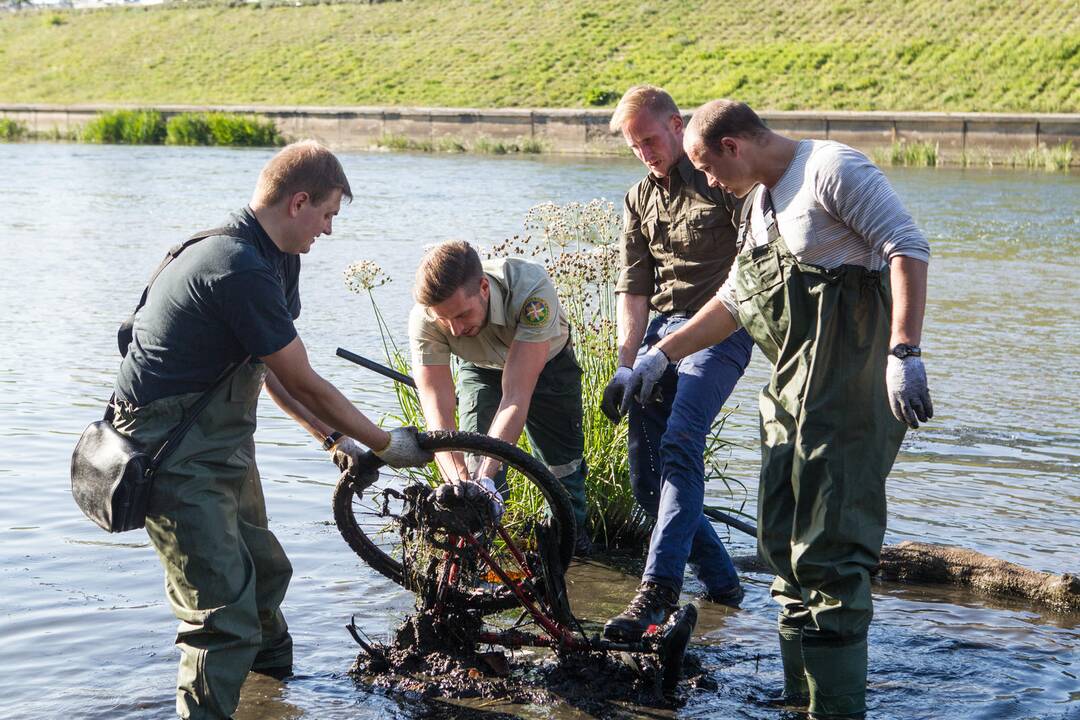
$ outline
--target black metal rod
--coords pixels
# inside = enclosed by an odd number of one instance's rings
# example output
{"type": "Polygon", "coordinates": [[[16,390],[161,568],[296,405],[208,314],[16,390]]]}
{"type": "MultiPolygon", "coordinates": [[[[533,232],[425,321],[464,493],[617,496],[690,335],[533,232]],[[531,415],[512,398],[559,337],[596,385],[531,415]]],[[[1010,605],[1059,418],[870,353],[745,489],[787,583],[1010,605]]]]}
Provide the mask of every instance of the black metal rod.
{"type": "Polygon", "coordinates": [[[715,508],[704,506],[704,514],[712,519],[730,526],[756,538],[757,536],[757,529],[752,525],[736,518],[715,508]]]}
{"type": "Polygon", "coordinates": [[[341,357],[393,380],[416,389],[416,382],[409,376],[394,370],[380,363],[368,359],[339,347],[336,352],[337,356],[341,357]]]}

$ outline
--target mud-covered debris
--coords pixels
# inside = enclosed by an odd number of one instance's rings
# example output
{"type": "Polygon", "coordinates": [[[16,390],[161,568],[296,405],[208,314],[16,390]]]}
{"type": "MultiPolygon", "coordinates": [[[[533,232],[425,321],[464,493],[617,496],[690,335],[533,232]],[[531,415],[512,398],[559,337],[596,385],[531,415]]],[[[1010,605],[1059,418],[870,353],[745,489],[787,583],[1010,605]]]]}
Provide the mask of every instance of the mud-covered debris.
{"type": "MultiPolygon", "coordinates": [[[[385,659],[385,663],[374,661],[368,653],[361,653],[350,672],[364,685],[415,698],[480,699],[510,704],[552,705],[569,703],[579,709],[598,717],[624,716],[626,704],[656,708],[671,707],[672,703],[663,698],[654,656],[634,656],[637,663],[629,663],[605,653],[589,652],[567,654],[561,657],[546,651],[520,654],[509,658],[503,652],[478,652],[459,647],[430,634],[436,628],[427,614],[407,618],[395,634],[395,638],[407,640],[409,644],[377,648],[379,657],[385,659]]],[[[693,692],[714,692],[717,686],[706,674],[694,653],[687,653],[675,703],[681,706],[693,692]]]]}

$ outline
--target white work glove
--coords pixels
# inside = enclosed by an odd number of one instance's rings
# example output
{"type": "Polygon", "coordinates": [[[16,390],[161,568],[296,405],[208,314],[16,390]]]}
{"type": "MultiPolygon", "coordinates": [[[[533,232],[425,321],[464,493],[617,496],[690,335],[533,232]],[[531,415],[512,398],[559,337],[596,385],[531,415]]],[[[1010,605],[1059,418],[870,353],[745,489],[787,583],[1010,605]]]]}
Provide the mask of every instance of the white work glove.
{"type": "Polygon", "coordinates": [[[390,467],[398,468],[423,466],[433,460],[433,453],[420,447],[418,440],[418,432],[416,428],[411,426],[402,426],[389,431],[390,441],[386,448],[372,451],[390,467]]]}
{"type": "Polygon", "coordinates": [[[611,379],[603,391],[600,408],[604,415],[613,423],[618,423],[622,416],[621,407],[626,393],[626,389],[632,373],[632,368],[625,366],[619,366],[611,379]]]}
{"type": "Polygon", "coordinates": [[[330,450],[334,464],[343,472],[348,472],[355,466],[359,459],[359,456],[365,452],[363,448],[358,442],[347,436],[342,436],[331,448],[330,450]]]}
{"type": "Polygon", "coordinates": [[[633,398],[643,405],[653,400],[656,386],[670,363],[668,356],[661,350],[654,346],[637,360],[627,384],[620,407],[621,414],[625,414],[629,411],[633,398]]]}
{"type": "Polygon", "coordinates": [[[895,417],[913,429],[918,428],[920,421],[925,422],[933,417],[933,409],[928,387],[924,365],[920,356],[910,355],[902,359],[890,354],[887,359],[886,376],[887,392],[892,411],[895,417]]]}

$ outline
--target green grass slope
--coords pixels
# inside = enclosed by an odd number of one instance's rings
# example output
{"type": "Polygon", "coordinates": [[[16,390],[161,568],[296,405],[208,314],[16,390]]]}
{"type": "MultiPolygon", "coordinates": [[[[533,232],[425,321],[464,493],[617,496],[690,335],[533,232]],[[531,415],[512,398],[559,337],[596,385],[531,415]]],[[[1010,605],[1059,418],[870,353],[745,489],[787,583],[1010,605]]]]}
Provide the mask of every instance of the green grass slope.
{"type": "Polygon", "coordinates": [[[661,84],[685,107],[721,96],[740,98],[761,109],[809,109],[1080,112],[1080,15],[1074,0],[869,0],[776,0],[699,2],[662,0],[407,0],[377,4],[336,4],[295,7],[228,6],[127,8],[87,11],[5,13],[0,20],[0,102],[83,102],[350,105],[365,104],[494,107],[583,107],[639,81],[661,84]]]}

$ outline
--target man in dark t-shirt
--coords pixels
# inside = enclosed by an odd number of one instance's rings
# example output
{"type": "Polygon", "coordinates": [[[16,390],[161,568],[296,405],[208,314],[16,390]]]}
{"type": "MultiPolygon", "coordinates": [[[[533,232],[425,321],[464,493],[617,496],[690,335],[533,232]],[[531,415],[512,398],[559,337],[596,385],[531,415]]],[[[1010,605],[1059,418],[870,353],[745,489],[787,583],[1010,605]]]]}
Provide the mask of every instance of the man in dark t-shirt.
{"type": "Polygon", "coordinates": [[[312,369],[293,323],[299,314],[299,254],[308,252],[318,235],[329,235],[343,196],[352,199],[349,184],[337,159],[320,144],[309,141],[287,146],[264,167],[250,205],[231,216],[221,231],[187,246],[152,282],[144,305],[136,315],[131,340],[117,378],[114,426],[148,451],[156,451],[200,397],[231,369],[239,367],[228,382],[214,391],[207,406],[157,472],[148,502],[146,529],[164,567],[167,598],[180,623],[176,642],[182,652],[177,682],[176,710],[182,718],[229,718],[236,709],[244,677],[251,670],[282,677],[292,672],[292,641],[280,608],[293,570],[281,546],[269,528],[254,452],[255,409],[263,384],[275,402],[317,438],[343,468],[356,460],[363,442],[392,467],[424,465],[432,456],[420,448],[413,428],[380,429],[312,369]]]}

